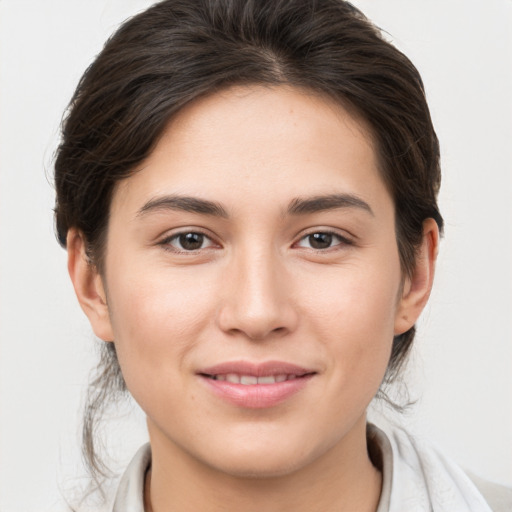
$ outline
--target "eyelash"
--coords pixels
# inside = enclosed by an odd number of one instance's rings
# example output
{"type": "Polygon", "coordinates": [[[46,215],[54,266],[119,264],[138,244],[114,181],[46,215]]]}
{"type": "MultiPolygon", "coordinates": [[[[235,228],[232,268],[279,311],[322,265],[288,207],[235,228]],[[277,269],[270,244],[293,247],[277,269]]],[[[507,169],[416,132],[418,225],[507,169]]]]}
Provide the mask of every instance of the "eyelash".
{"type": "Polygon", "coordinates": [[[216,244],[212,239],[213,238],[198,230],[189,230],[176,233],[162,240],[159,244],[164,247],[164,249],[177,253],[184,254],[194,254],[201,250],[213,248],[216,244]],[[195,235],[201,237],[202,242],[207,241],[210,243],[207,247],[202,247],[195,249],[187,249],[173,246],[172,243],[174,241],[180,241],[180,238],[189,235],[195,235]]]}
{"type": "MultiPolygon", "coordinates": [[[[167,250],[180,254],[197,254],[200,250],[210,249],[216,245],[210,236],[198,230],[189,230],[176,233],[163,239],[159,244],[167,250]],[[180,242],[181,237],[185,237],[190,235],[194,235],[200,237],[201,247],[193,249],[186,249],[182,247],[175,247],[172,243],[176,241],[180,242]],[[208,242],[208,247],[202,247],[204,242],[208,242]]],[[[321,253],[335,248],[338,246],[349,246],[354,244],[351,240],[335,232],[327,230],[313,231],[302,236],[293,246],[312,250],[321,253]],[[302,242],[307,240],[318,235],[330,237],[328,247],[321,248],[301,245],[302,242]],[[336,239],[338,243],[330,245],[336,239]]]]}
{"type": "Polygon", "coordinates": [[[304,247],[300,245],[301,242],[307,239],[316,235],[321,235],[331,237],[331,242],[335,239],[337,239],[338,243],[325,248],[306,247],[315,251],[316,252],[324,252],[337,247],[338,246],[348,246],[353,245],[353,242],[349,239],[333,231],[325,230],[319,230],[308,233],[301,237],[295,245],[299,247],[304,247]]]}

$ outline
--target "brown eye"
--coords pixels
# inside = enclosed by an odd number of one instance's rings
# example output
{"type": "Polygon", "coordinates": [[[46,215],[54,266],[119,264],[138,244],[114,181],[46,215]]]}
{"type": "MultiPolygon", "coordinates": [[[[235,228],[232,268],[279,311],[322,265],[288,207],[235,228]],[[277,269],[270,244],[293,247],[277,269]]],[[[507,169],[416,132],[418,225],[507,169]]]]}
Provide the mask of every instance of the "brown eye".
{"type": "Polygon", "coordinates": [[[197,233],[188,233],[179,235],[178,239],[181,247],[186,250],[196,250],[201,248],[203,244],[204,235],[197,233]]]}
{"type": "Polygon", "coordinates": [[[330,247],[332,243],[333,239],[333,235],[329,233],[315,233],[308,236],[308,240],[311,247],[315,249],[325,249],[330,247]]]}
{"type": "Polygon", "coordinates": [[[178,251],[195,251],[211,247],[214,243],[205,235],[198,232],[185,232],[174,235],[162,243],[178,251]]]}
{"type": "Polygon", "coordinates": [[[325,232],[316,232],[307,235],[302,238],[297,245],[303,248],[307,248],[317,250],[324,250],[338,246],[351,245],[351,241],[335,233],[325,232]]]}

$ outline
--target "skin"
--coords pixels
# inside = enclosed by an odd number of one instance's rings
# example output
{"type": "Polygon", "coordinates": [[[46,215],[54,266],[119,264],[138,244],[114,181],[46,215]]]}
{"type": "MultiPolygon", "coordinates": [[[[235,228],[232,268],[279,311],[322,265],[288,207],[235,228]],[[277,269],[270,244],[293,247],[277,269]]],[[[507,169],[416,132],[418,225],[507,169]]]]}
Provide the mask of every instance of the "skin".
{"type": "Polygon", "coordinates": [[[384,376],[394,337],[414,325],[430,294],[439,235],[434,220],[426,220],[415,272],[409,279],[402,276],[396,240],[394,204],[378,170],[375,152],[366,126],[332,101],[288,87],[235,87],[199,100],[184,108],[170,123],[150,156],[132,176],[117,185],[112,201],[103,275],[86,261],[82,233],[72,228],[68,235],[69,269],[77,295],[97,336],[106,341],[114,340],[123,374],[131,394],[146,413],[153,458],[146,484],[146,509],[157,511],[260,511],[376,511],[381,488],[381,475],[368,458],[365,433],[366,411],[384,376]],[[214,395],[197,373],[200,368],[232,360],[257,361],[281,360],[314,370],[315,374],[301,391],[276,406],[256,410],[237,406],[214,395]],[[180,196],[213,201],[224,209],[224,216],[201,213],[163,205],[161,199],[180,196]],[[290,212],[290,205],[302,200],[333,195],[344,195],[349,204],[290,212]],[[176,234],[193,232],[205,234],[199,249],[185,250],[176,234]],[[313,248],[312,233],[333,233],[324,246],[313,248]]]}

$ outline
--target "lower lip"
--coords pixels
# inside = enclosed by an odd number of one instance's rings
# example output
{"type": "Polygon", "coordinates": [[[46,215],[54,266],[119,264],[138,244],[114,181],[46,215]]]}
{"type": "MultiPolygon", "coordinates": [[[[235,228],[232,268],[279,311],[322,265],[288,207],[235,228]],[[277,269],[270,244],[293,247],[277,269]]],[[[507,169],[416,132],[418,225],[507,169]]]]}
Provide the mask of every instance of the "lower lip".
{"type": "Polygon", "coordinates": [[[304,376],[282,382],[271,384],[261,384],[247,385],[232,383],[225,381],[216,380],[203,376],[201,378],[217,396],[237,406],[245,408],[254,409],[270,408],[282,403],[303,389],[310,381],[314,375],[310,374],[304,376]]]}

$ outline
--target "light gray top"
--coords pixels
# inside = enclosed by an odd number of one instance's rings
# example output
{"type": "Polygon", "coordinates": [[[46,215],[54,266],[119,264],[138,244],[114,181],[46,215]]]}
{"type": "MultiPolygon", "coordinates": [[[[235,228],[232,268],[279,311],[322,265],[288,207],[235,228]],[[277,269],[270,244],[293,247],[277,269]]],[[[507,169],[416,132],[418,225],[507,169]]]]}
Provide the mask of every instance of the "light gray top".
{"type": "MultiPolygon", "coordinates": [[[[383,478],[380,501],[376,512],[401,512],[408,510],[419,512],[512,512],[512,489],[485,481],[475,476],[468,476],[454,464],[432,448],[424,446],[403,430],[397,429],[388,435],[374,425],[368,424],[368,449],[373,462],[382,472],[383,478]]],[[[113,512],[144,512],[144,485],[145,475],[151,464],[151,450],[149,443],[140,448],[128,466],[119,483],[113,507],[113,512]]]]}

